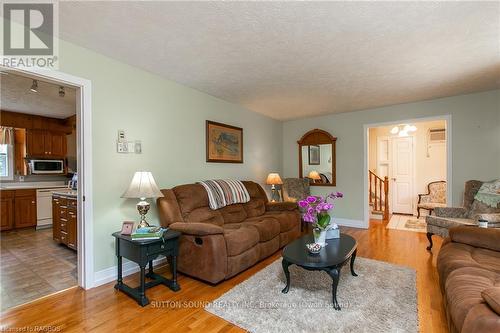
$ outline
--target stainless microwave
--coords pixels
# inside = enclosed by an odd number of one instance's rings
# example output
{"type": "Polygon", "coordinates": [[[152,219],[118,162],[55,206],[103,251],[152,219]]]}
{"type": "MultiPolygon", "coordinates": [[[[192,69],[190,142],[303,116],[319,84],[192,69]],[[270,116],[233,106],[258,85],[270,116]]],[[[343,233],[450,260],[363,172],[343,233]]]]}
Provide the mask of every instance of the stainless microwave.
{"type": "Polygon", "coordinates": [[[36,160],[34,159],[29,161],[29,163],[31,174],[64,174],[64,160],[36,160]]]}

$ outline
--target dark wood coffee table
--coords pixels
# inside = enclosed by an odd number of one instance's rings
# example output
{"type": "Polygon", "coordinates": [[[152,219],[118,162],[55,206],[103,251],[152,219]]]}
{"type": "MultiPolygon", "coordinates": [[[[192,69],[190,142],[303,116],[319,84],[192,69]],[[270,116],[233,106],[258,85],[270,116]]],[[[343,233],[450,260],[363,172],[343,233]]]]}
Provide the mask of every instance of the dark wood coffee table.
{"type": "Polygon", "coordinates": [[[307,270],[318,270],[327,272],[333,281],[332,286],[332,298],[334,309],[339,310],[341,309],[337,301],[337,288],[340,276],[341,269],[350,259],[350,268],[352,276],[358,276],[354,271],[354,265],[357,249],[357,241],[351,236],[344,234],[340,234],[340,238],[327,240],[327,246],[323,247],[319,254],[313,255],[309,253],[305,245],[314,241],[313,235],[306,235],[294,241],[286,246],[283,250],[282,257],[283,255],[282,265],[286,278],[286,286],[281,292],[288,293],[290,286],[290,279],[289,266],[294,264],[307,270]]]}

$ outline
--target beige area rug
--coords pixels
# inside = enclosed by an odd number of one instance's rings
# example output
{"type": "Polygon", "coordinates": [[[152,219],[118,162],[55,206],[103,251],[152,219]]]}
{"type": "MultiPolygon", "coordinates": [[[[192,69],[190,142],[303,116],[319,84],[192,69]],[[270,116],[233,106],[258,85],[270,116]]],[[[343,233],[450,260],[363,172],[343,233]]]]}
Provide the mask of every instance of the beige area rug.
{"type": "Polygon", "coordinates": [[[281,264],[281,259],[276,261],[247,280],[235,287],[207,306],[206,310],[248,331],[257,333],[270,332],[284,332],[288,333],[303,332],[418,332],[418,324],[416,289],[416,274],[413,269],[364,258],[358,257],[354,265],[358,277],[351,276],[348,264],[342,269],[337,298],[342,309],[338,312],[332,308],[331,279],[325,272],[305,270],[294,265],[290,266],[291,286],[287,295],[281,292],[285,285],[285,279],[281,264]]]}
{"type": "Polygon", "coordinates": [[[426,233],[426,223],[425,218],[418,219],[414,216],[402,215],[398,215],[394,214],[385,228],[392,229],[403,230],[424,233],[426,233]]]}

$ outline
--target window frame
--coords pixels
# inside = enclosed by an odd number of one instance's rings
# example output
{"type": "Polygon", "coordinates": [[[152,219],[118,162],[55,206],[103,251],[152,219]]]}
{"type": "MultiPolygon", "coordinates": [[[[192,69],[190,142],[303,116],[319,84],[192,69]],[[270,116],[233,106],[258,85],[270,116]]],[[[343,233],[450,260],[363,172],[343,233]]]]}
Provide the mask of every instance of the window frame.
{"type": "Polygon", "coordinates": [[[7,146],[7,168],[8,172],[7,176],[1,176],[0,174],[0,180],[14,180],[14,162],[13,145],[7,144],[2,144],[6,146],[7,146]]]}

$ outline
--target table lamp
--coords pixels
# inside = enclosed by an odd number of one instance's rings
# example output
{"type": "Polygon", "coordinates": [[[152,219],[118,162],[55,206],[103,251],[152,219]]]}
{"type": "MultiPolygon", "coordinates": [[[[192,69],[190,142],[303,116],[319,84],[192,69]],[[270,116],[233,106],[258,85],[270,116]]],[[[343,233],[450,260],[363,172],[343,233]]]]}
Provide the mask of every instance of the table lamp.
{"type": "Polygon", "coordinates": [[[280,196],[277,190],[276,189],[276,185],[282,185],[283,183],[278,173],[270,173],[267,178],[266,183],[266,184],[271,185],[272,194],[271,197],[271,202],[273,202],[280,201],[280,196]]]}
{"type": "Polygon", "coordinates": [[[143,171],[139,172],[135,172],[131,182],[127,190],[123,193],[122,198],[137,198],[141,200],[137,204],[137,208],[141,217],[141,220],[138,227],[148,227],[149,225],[146,220],[145,217],[150,208],[150,204],[145,200],[148,198],[154,198],[163,197],[163,195],[156,184],[151,172],[146,172],[143,171]]]}
{"type": "Polygon", "coordinates": [[[321,180],[321,176],[320,175],[317,171],[314,170],[309,173],[308,178],[312,179],[314,184],[317,180],[321,180]]]}

